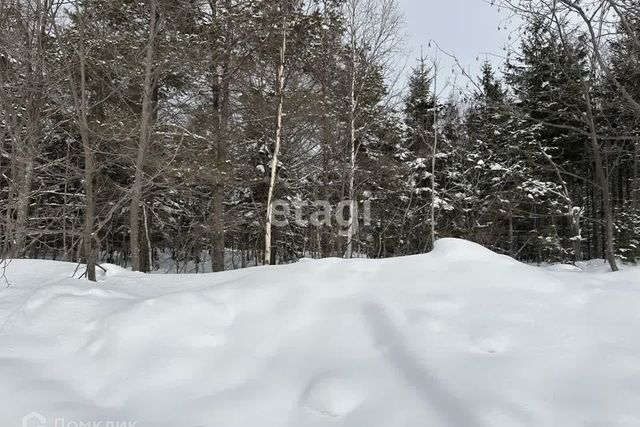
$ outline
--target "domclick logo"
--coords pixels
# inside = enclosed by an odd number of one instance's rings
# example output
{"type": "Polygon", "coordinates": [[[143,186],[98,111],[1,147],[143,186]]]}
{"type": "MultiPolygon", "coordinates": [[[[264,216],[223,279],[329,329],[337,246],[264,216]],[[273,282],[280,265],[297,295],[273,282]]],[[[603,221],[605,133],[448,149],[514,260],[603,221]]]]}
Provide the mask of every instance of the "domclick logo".
{"type": "Polygon", "coordinates": [[[108,421],[70,420],[62,418],[57,418],[53,420],[48,420],[43,414],[36,412],[32,412],[22,417],[22,427],[137,427],[137,421],[108,421]]]}
{"type": "Polygon", "coordinates": [[[23,417],[22,422],[22,427],[46,427],[47,423],[46,417],[41,414],[37,412],[31,412],[23,417]]]}

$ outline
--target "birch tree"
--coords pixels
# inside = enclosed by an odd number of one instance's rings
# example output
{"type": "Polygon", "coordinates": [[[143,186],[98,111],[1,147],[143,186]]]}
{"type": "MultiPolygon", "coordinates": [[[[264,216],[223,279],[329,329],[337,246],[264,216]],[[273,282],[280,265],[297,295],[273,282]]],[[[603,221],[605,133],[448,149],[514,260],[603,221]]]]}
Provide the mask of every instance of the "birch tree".
{"type": "Polygon", "coordinates": [[[345,258],[351,258],[354,252],[353,245],[358,225],[356,180],[357,168],[357,159],[360,146],[358,139],[359,134],[370,124],[364,122],[359,126],[360,103],[359,96],[378,66],[389,71],[402,42],[401,31],[403,22],[398,7],[397,0],[346,0],[344,13],[346,24],[345,42],[348,52],[348,65],[346,69],[349,83],[347,124],[348,130],[348,151],[349,155],[346,168],[347,194],[349,201],[349,217],[346,234],[347,241],[345,254],[345,258]]]}
{"type": "Polygon", "coordinates": [[[282,140],[283,110],[285,99],[285,71],[288,36],[288,9],[286,6],[286,1],[282,0],[280,12],[282,14],[280,32],[280,41],[276,80],[276,95],[277,101],[276,124],[269,183],[265,231],[265,243],[264,264],[269,265],[272,261],[272,237],[274,201],[274,194],[277,181],[279,161],[282,140]]]}

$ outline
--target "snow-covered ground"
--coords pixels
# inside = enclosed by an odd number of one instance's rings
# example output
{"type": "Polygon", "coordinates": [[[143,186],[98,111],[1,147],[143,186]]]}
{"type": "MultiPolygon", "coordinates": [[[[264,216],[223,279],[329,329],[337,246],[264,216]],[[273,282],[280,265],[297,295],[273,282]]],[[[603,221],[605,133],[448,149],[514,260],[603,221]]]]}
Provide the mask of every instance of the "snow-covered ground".
{"type": "Polygon", "coordinates": [[[437,427],[596,427],[640,427],[640,268],[630,268],[617,274],[564,268],[539,268],[521,264],[464,241],[442,240],[430,255],[384,260],[340,260],[304,261],[291,266],[257,268],[212,275],[139,275],[110,266],[98,285],[70,278],[76,265],[42,261],[13,261],[6,272],[13,286],[0,290],[0,427],[21,427],[23,416],[34,412],[25,425],[50,427],[126,423],[140,427],[253,427],[260,426],[437,427]]]}

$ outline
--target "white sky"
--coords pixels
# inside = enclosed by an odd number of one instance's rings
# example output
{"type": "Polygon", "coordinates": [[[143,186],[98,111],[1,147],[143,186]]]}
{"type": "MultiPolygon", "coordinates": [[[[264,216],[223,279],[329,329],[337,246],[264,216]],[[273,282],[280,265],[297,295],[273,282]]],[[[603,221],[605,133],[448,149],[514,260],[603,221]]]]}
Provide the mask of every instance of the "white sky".
{"type": "MultiPolygon", "coordinates": [[[[475,77],[481,63],[487,58],[499,67],[504,61],[501,57],[507,54],[503,49],[509,42],[509,35],[516,29],[516,25],[508,19],[509,15],[505,10],[501,11],[484,0],[399,0],[402,11],[404,12],[408,35],[407,44],[408,58],[407,67],[411,68],[419,57],[422,45],[426,56],[433,58],[436,50],[434,45],[429,49],[429,40],[435,40],[442,49],[456,55],[462,65],[475,77]]],[[[440,72],[444,80],[453,81],[452,73],[453,63],[444,55],[439,53],[440,72]]],[[[467,87],[467,78],[457,77],[457,86],[467,87]]]]}

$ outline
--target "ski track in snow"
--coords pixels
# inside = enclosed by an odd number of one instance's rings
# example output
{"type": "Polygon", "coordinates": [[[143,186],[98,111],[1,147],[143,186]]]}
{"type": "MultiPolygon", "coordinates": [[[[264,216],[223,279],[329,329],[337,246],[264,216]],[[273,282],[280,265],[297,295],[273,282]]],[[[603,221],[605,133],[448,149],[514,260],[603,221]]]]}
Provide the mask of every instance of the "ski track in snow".
{"type": "Polygon", "coordinates": [[[0,427],[20,427],[22,416],[36,410],[50,418],[83,421],[136,421],[138,427],[360,426],[507,427],[531,426],[594,427],[638,427],[640,419],[640,268],[631,268],[619,273],[604,273],[601,266],[585,263],[580,269],[557,266],[539,268],[525,265],[464,241],[445,239],[428,255],[385,260],[320,260],[279,267],[262,267],[211,275],[140,275],[110,265],[97,284],[71,278],[76,265],[42,261],[12,261],[7,272],[14,286],[0,292],[0,427]]]}

